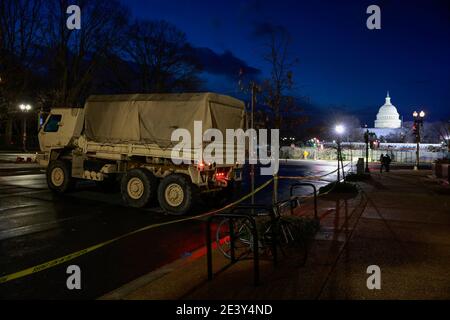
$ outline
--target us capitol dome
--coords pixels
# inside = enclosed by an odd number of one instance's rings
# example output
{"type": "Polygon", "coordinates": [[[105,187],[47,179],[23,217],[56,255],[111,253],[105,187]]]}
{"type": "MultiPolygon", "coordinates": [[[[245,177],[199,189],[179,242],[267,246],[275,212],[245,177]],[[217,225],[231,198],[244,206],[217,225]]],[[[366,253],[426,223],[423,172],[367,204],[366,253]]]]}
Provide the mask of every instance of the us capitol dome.
{"type": "Polygon", "coordinates": [[[382,106],[380,108],[375,121],[375,128],[390,128],[394,129],[401,128],[402,124],[400,118],[400,116],[395,106],[391,104],[391,99],[388,92],[385,100],[385,104],[382,106]]]}

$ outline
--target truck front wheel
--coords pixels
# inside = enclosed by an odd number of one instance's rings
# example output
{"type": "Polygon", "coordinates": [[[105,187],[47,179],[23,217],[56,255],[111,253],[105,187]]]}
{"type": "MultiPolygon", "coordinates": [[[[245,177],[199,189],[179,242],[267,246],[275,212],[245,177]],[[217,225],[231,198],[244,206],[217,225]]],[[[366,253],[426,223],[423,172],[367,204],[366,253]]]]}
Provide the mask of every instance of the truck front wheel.
{"type": "Polygon", "coordinates": [[[122,197],[124,201],[128,206],[137,208],[141,208],[147,206],[156,195],[156,189],[157,183],[156,179],[152,173],[145,169],[133,169],[125,173],[121,182],[121,191],[122,197]]]}
{"type": "Polygon", "coordinates": [[[55,160],[50,162],[47,168],[46,175],[47,179],[47,183],[50,190],[56,193],[61,194],[65,193],[71,190],[75,187],[76,180],[71,177],[71,170],[69,162],[59,160],[55,160]]]}
{"type": "Polygon", "coordinates": [[[158,200],[160,205],[167,213],[175,215],[182,215],[187,213],[191,208],[193,204],[194,195],[195,189],[189,179],[183,175],[179,174],[172,174],[162,179],[159,185],[158,190],[158,200]]]}

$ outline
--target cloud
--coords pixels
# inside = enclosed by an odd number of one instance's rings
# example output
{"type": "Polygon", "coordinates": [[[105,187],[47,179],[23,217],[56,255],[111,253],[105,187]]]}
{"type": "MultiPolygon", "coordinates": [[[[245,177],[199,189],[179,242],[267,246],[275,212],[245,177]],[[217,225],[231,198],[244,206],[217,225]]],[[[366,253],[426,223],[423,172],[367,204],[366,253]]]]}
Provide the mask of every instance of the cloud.
{"type": "Polygon", "coordinates": [[[222,75],[226,76],[230,78],[237,78],[241,69],[243,71],[245,76],[252,78],[259,76],[261,74],[261,70],[250,66],[244,61],[235,56],[231,51],[226,51],[221,54],[215,52],[209,48],[203,47],[193,48],[193,53],[196,58],[200,63],[204,71],[216,75],[222,75]]]}

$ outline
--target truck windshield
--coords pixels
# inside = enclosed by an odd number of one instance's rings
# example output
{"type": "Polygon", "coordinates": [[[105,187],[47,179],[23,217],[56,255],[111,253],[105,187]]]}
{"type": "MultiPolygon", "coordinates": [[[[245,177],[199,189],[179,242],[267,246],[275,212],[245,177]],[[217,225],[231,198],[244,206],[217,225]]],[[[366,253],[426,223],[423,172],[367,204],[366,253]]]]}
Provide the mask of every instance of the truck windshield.
{"type": "Polygon", "coordinates": [[[44,128],[44,132],[57,132],[59,128],[58,124],[59,124],[62,118],[62,115],[58,115],[52,114],[46,124],[44,128]]]}

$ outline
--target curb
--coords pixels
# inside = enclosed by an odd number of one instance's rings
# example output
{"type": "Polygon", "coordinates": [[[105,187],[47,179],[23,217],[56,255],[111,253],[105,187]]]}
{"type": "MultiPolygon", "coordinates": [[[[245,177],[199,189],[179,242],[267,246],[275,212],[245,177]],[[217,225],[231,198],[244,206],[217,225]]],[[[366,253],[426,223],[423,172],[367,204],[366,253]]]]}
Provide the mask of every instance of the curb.
{"type": "MultiPolygon", "coordinates": [[[[206,246],[201,247],[201,248],[194,250],[190,256],[185,258],[180,258],[140,277],[98,298],[97,300],[127,300],[131,294],[136,292],[140,289],[144,288],[161,279],[172,274],[175,270],[181,270],[187,266],[191,266],[206,256],[206,246]]],[[[179,297],[172,297],[175,299],[180,298],[195,287],[199,286],[202,282],[207,280],[206,271],[206,261],[205,263],[204,278],[194,283],[193,282],[191,287],[184,287],[185,292],[176,294],[179,297]]],[[[212,243],[215,250],[216,248],[216,243],[212,243]]],[[[176,295],[169,292],[170,296],[176,295]]]]}

